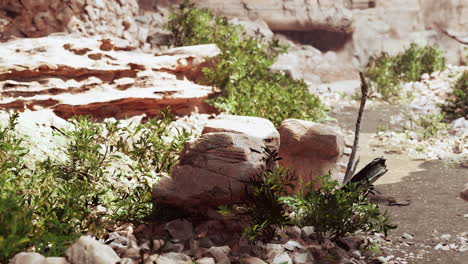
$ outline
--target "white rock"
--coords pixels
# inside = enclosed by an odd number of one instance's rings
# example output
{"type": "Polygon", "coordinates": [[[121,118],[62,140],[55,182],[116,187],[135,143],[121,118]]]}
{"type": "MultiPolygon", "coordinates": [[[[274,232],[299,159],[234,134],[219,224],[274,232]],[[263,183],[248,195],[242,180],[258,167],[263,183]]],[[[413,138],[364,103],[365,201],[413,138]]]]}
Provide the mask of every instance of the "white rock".
{"type": "Polygon", "coordinates": [[[292,261],[288,254],[285,252],[280,255],[279,255],[274,258],[272,263],[275,264],[292,264],[292,261]]]}
{"type": "Polygon", "coordinates": [[[273,259],[284,252],[284,249],[282,245],[278,244],[269,243],[264,246],[265,253],[262,257],[269,260],[273,259]]]}
{"type": "Polygon", "coordinates": [[[450,250],[450,246],[444,243],[440,243],[438,244],[433,248],[436,250],[442,250],[446,251],[450,250]]]}
{"type": "Polygon", "coordinates": [[[293,260],[295,264],[307,264],[312,262],[311,258],[310,258],[308,253],[299,253],[295,252],[297,253],[292,253],[293,255],[293,260]]]}
{"type": "Polygon", "coordinates": [[[440,236],[440,239],[444,241],[449,241],[451,237],[451,235],[449,234],[444,234],[440,236]]]}
{"type": "Polygon", "coordinates": [[[165,253],[160,255],[156,260],[156,264],[192,264],[192,261],[190,257],[184,254],[180,253],[168,252],[170,253],[165,253]]]}
{"type": "Polygon", "coordinates": [[[403,238],[408,239],[414,239],[414,236],[410,234],[406,233],[405,232],[402,236],[403,238]]]}
{"type": "Polygon", "coordinates": [[[22,252],[17,254],[16,254],[10,262],[12,264],[29,264],[44,263],[46,260],[46,258],[40,254],[39,253],[29,252],[22,252]]]}
{"type": "Polygon", "coordinates": [[[304,247],[299,243],[295,241],[289,240],[291,241],[289,241],[283,245],[284,248],[290,251],[294,251],[296,249],[303,249],[304,247]]]}
{"type": "Polygon", "coordinates": [[[197,264],[216,264],[215,260],[213,258],[207,257],[202,258],[198,259],[194,262],[197,264]]]}
{"type": "Polygon", "coordinates": [[[211,254],[214,258],[215,259],[217,264],[230,264],[229,254],[231,250],[229,246],[224,246],[220,247],[212,247],[207,250],[207,253],[211,254]]]}
{"type": "Polygon", "coordinates": [[[96,240],[88,236],[82,236],[79,240],[72,245],[66,252],[67,259],[73,264],[114,264],[120,262],[120,257],[116,254],[112,248],[107,245],[103,244],[96,240]]]}
{"type": "Polygon", "coordinates": [[[223,132],[240,133],[245,134],[249,136],[256,137],[262,139],[267,147],[271,147],[274,149],[278,149],[280,144],[280,138],[279,133],[276,129],[272,122],[266,119],[257,117],[245,116],[225,115],[221,115],[213,119],[209,120],[203,129],[202,134],[217,132],[223,132]]]}
{"type": "Polygon", "coordinates": [[[245,257],[241,259],[240,263],[243,264],[267,264],[266,262],[256,257],[245,257]]]}

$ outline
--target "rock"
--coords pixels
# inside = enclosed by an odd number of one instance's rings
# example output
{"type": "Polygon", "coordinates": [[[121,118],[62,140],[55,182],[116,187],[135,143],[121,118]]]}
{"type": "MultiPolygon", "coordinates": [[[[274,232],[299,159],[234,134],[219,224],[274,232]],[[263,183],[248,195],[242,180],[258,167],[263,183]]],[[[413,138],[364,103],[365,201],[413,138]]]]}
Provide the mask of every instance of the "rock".
{"type": "Polygon", "coordinates": [[[313,261],[308,253],[300,253],[294,252],[296,253],[292,253],[293,257],[293,262],[296,264],[305,264],[312,263],[313,261]]]}
{"type": "MultiPolygon", "coordinates": [[[[343,153],[344,143],[342,136],[337,130],[332,127],[311,122],[295,119],[288,119],[283,121],[279,129],[281,144],[279,154],[283,159],[279,161],[282,166],[290,169],[303,184],[316,180],[318,176],[325,175],[329,170],[333,170],[343,153]]],[[[313,186],[317,187],[320,185],[315,182],[313,186]]]]}
{"type": "Polygon", "coordinates": [[[226,115],[220,115],[213,119],[209,120],[203,129],[202,134],[218,132],[225,132],[238,133],[245,134],[252,137],[256,137],[262,139],[264,143],[268,148],[273,149],[278,149],[280,145],[280,138],[279,133],[276,129],[272,122],[268,120],[263,118],[246,116],[226,115]]]}
{"type": "Polygon", "coordinates": [[[177,219],[166,223],[165,228],[173,238],[183,242],[188,240],[192,238],[193,236],[193,227],[192,223],[184,219],[177,219]]]}
{"type": "Polygon", "coordinates": [[[460,191],[460,197],[464,200],[468,202],[468,184],[467,185],[466,183],[465,188],[461,193],[460,191]]]}
{"type": "Polygon", "coordinates": [[[30,252],[23,252],[16,254],[10,262],[12,264],[28,264],[45,263],[46,259],[44,256],[38,253],[30,252]]]}
{"type": "Polygon", "coordinates": [[[112,248],[107,245],[103,244],[96,240],[87,236],[83,236],[69,248],[66,251],[66,256],[70,263],[73,264],[115,264],[120,261],[120,257],[116,254],[112,248]]]}
{"type": "Polygon", "coordinates": [[[175,205],[192,206],[218,206],[224,204],[237,203],[246,198],[244,183],[261,173],[264,167],[264,155],[263,150],[266,146],[261,139],[243,134],[221,132],[219,133],[208,133],[187,143],[178,163],[175,167],[170,177],[163,178],[153,189],[153,197],[155,202],[175,205]]]}
{"type": "Polygon", "coordinates": [[[216,261],[217,264],[228,264],[232,263],[230,261],[229,254],[231,250],[229,246],[223,246],[221,247],[212,247],[207,250],[207,253],[213,256],[216,261]]]}
{"type": "Polygon", "coordinates": [[[302,228],[301,238],[302,237],[304,239],[309,238],[315,233],[314,228],[313,226],[306,226],[302,228]]]}
{"type": "Polygon", "coordinates": [[[145,114],[153,117],[169,106],[174,114],[184,115],[197,112],[213,113],[217,112],[203,100],[215,92],[213,87],[198,85],[188,80],[200,75],[201,66],[208,58],[216,56],[221,51],[214,45],[207,45],[175,48],[157,55],[132,51],[127,51],[129,43],[120,43],[115,39],[111,39],[113,50],[101,49],[102,44],[110,39],[92,38],[83,38],[75,36],[50,36],[45,38],[19,39],[0,44],[0,57],[5,58],[0,61],[0,86],[7,88],[0,91],[0,108],[21,111],[25,109],[36,110],[44,108],[52,109],[57,116],[67,119],[75,115],[92,115],[96,120],[111,117],[118,119],[145,114]]]}
{"type": "Polygon", "coordinates": [[[267,263],[260,259],[256,257],[245,257],[241,259],[240,263],[243,264],[267,264],[267,263]]]}
{"type": "Polygon", "coordinates": [[[197,264],[216,264],[215,260],[213,258],[207,257],[202,258],[198,259],[194,262],[197,264]]]}
{"type": "Polygon", "coordinates": [[[293,251],[297,249],[303,249],[304,247],[299,243],[295,241],[289,240],[291,241],[289,241],[283,245],[284,248],[290,251],[293,251]]]}
{"type": "Polygon", "coordinates": [[[278,244],[268,243],[263,248],[263,252],[262,257],[263,259],[272,260],[277,256],[281,255],[284,251],[284,249],[282,245],[278,244]]]}
{"type": "Polygon", "coordinates": [[[300,227],[296,226],[291,226],[293,227],[286,227],[284,228],[285,232],[290,238],[295,239],[299,238],[301,237],[301,233],[302,231],[300,227]]]}
{"type": "Polygon", "coordinates": [[[403,233],[402,237],[405,239],[414,239],[414,235],[406,233],[403,233]]]}
{"type": "MultiPolygon", "coordinates": [[[[41,263],[44,264],[67,264],[69,263],[66,259],[65,257],[49,257],[47,258],[46,258],[45,262],[41,263]]],[[[123,264],[122,261],[121,264],[123,264]]]]}
{"type": "Polygon", "coordinates": [[[292,261],[288,254],[285,252],[280,255],[279,255],[274,258],[272,263],[275,264],[292,264],[292,261]]]}
{"type": "Polygon", "coordinates": [[[170,253],[164,253],[159,256],[156,260],[156,264],[191,264],[193,263],[190,257],[184,254],[180,253],[168,252],[170,253]]]}
{"type": "Polygon", "coordinates": [[[130,258],[122,258],[120,262],[120,264],[136,264],[137,262],[130,258]]]}

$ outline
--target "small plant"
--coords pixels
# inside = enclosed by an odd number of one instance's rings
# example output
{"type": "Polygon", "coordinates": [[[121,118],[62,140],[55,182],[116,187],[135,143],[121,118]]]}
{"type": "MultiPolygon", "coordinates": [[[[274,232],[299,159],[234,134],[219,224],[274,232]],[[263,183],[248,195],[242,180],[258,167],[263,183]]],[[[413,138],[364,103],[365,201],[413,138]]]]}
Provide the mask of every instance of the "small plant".
{"type": "Polygon", "coordinates": [[[293,184],[294,178],[288,171],[282,168],[277,168],[275,163],[278,159],[276,151],[271,151],[265,149],[266,154],[268,155],[265,161],[266,165],[266,169],[261,174],[251,179],[246,188],[246,192],[248,196],[247,202],[245,205],[246,213],[251,219],[252,224],[244,230],[244,236],[253,242],[258,241],[269,241],[276,235],[277,229],[289,224],[289,217],[288,217],[285,205],[280,198],[288,194],[288,188],[293,191],[294,187],[293,184]]]}
{"type": "Polygon", "coordinates": [[[441,106],[442,109],[446,115],[447,120],[453,120],[462,117],[468,120],[468,71],[465,71],[453,86],[453,95],[445,104],[441,106]]]}
{"type": "Polygon", "coordinates": [[[367,197],[371,190],[370,186],[366,184],[354,183],[348,183],[345,188],[340,188],[337,182],[330,179],[329,173],[320,179],[321,187],[316,190],[310,188],[307,194],[302,197],[297,195],[289,199],[288,203],[298,212],[295,221],[298,225],[307,226],[314,226],[319,239],[329,237],[334,240],[354,233],[358,231],[387,232],[396,227],[389,223],[389,218],[386,213],[382,213],[377,205],[372,203],[367,197]]]}
{"type": "Polygon", "coordinates": [[[418,130],[421,135],[423,139],[429,139],[435,137],[437,137],[440,133],[442,131],[447,128],[447,124],[443,123],[444,118],[445,118],[443,114],[434,114],[430,115],[421,116],[416,120],[414,121],[418,130]]]}
{"type": "Polygon", "coordinates": [[[255,38],[248,36],[242,26],[231,24],[226,17],[213,15],[208,9],[197,9],[186,0],[179,8],[173,11],[169,18],[166,28],[174,34],[171,44],[177,46],[215,43],[220,49],[222,53],[216,58],[210,61],[203,71],[204,75],[197,81],[221,88],[221,96],[214,97],[209,100],[211,104],[227,113],[241,115],[264,117],[272,121],[275,125],[279,125],[284,119],[291,118],[305,119],[315,121],[326,118],[325,109],[317,96],[309,93],[307,85],[302,81],[295,80],[282,73],[273,73],[269,69],[279,54],[285,52],[286,48],[280,45],[278,41],[273,41],[265,45],[261,35],[255,38]]]}
{"type": "Polygon", "coordinates": [[[431,73],[435,71],[445,70],[445,59],[441,51],[434,47],[427,46],[425,47],[418,46],[417,44],[412,43],[409,48],[402,53],[395,56],[391,56],[387,53],[383,53],[378,57],[372,60],[366,70],[366,74],[371,80],[373,82],[377,92],[378,92],[383,96],[384,100],[391,100],[400,96],[400,81],[418,81],[423,73],[431,73]]]}

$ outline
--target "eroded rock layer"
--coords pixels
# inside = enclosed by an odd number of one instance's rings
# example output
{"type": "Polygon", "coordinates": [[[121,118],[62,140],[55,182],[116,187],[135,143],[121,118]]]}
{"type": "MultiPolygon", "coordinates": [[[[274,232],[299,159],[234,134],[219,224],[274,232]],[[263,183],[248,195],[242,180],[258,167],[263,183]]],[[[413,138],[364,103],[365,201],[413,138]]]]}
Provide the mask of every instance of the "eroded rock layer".
{"type": "Polygon", "coordinates": [[[218,55],[219,49],[214,45],[206,45],[178,48],[157,54],[142,53],[135,51],[135,47],[124,41],[119,42],[109,39],[72,37],[74,36],[50,36],[45,38],[15,40],[0,44],[0,108],[16,110],[50,108],[60,117],[68,118],[76,114],[85,115],[89,114],[98,119],[109,117],[121,118],[144,114],[151,116],[159,114],[161,110],[169,106],[175,114],[189,114],[193,112],[211,112],[216,111],[203,101],[214,92],[214,87],[198,85],[191,81],[199,75],[202,66],[206,59],[218,55]]]}

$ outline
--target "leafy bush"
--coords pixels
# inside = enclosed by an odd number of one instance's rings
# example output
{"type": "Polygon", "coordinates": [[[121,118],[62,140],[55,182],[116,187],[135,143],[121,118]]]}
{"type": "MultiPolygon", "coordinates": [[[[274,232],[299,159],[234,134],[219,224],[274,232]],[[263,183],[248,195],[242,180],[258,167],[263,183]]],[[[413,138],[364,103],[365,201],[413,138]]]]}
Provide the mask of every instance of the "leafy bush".
{"type": "Polygon", "coordinates": [[[266,170],[258,177],[251,179],[248,203],[244,205],[246,209],[245,214],[249,216],[253,223],[244,230],[244,235],[251,241],[269,241],[275,236],[278,229],[288,225],[313,226],[320,240],[326,237],[334,239],[341,238],[359,231],[382,232],[386,234],[390,230],[395,228],[390,222],[388,215],[380,210],[378,206],[370,201],[368,196],[373,190],[371,183],[367,182],[348,183],[345,187],[340,188],[338,182],[330,179],[330,173],[320,178],[321,187],[315,190],[309,182],[304,193],[289,195],[294,189],[293,183],[297,180],[285,169],[276,167],[273,161],[278,160],[276,152],[270,152],[266,164],[266,170]]]}
{"type": "Polygon", "coordinates": [[[310,94],[306,84],[302,81],[295,80],[281,73],[272,73],[269,69],[279,54],[286,51],[276,40],[266,44],[260,35],[255,38],[248,36],[242,26],[231,24],[227,18],[213,15],[209,10],[196,8],[187,1],[177,9],[173,11],[166,26],[174,35],[171,44],[177,46],[214,43],[219,47],[222,53],[216,58],[209,62],[208,66],[203,69],[204,76],[199,81],[205,84],[217,86],[222,89],[221,96],[212,98],[208,101],[218,108],[230,114],[266,117],[278,126],[285,118],[296,118],[316,121],[325,117],[324,107],[317,96],[310,94]]]}
{"type": "Polygon", "coordinates": [[[413,43],[402,53],[395,56],[391,56],[386,53],[382,53],[379,57],[372,60],[367,68],[366,72],[367,76],[371,79],[375,86],[377,91],[382,95],[386,101],[399,96],[400,88],[400,81],[418,81],[423,73],[431,73],[435,71],[445,70],[445,59],[441,51],[434,47],[427,46],[423,47],[413,43]]]}
{"type": "Polygon", "coordinates": [[[335,239],[349,235],[359,231],[386,232],[396,227],[389,223],[389,218],[386,213],[382,213],[376,204],[374,204],[368,199],[368,195],[371,191],[370,185],[365,184],[353,183],[347,184],[345,188],[339,188],[338,182],[331,180],[329,174],[320,179],[321,187],[316,190],[310,188],[304,196],[295,195],[291,197],[287,197],[284,201],[294,208],[297,213],[293,221],[300,226],[313,226],[315,231],[320,239],[327,237],[335,239]]]}
{"type": "Polygon", "coordinates": [[[171,131],[169,127],[172,117],[165,111],[160,118],[151,119],[145,124],[122,126],[119,121],[101,124],[92,122],[88,117],[76,117],[71,120],[72,127],[63,131],[58,129],[55,137],[64,137],[67,143],[63,148],[57,150],[61,155],[57,158],[48,157],[35,163],[33,167],[28,167],[24,161],[28,154],[15,130],[17,115],[13,115],[8,126],[0,129],[0,207],[2,211],[0,218],[0,245],[3,250],[0,258],[7,259],[17,252],[33,246],[36,251],[46,255],[62,255],[65,249],[82,234],[89,233],[99,236],[110,221],[141,221],[152,213],[151,188],[160,175],[170,173],[184,144],[190,136],[184,131],[171,131]]]}
{"type": "Polygon", "coordinates": [[[446,114],[447,120],[453,120],[462,117],[468,120],[468,71],[465,71],[462,75],[457,81],[453,87],[453,97],[449,99],[445,105],[442,105],[442,109],[446,114]]]}
{"type": "Polygon", "coordinates": [[[17,182],[21,179],[22,159],[27,153],[27,149],[21,146],[22,139],[16,135],[15,131],[17,116],[16,114],[10,117],[9,123],[5,126],[0,125],[0,219],[0,263],[7,263],[9,258],[29,244],[29,236],[32,231],[31,223],[32,221],[32,213],[25,204],[21,196],[21,190],[17,188],[17,182]]]}
{"type": "Polygon", "coordinates": [[[248,195],[247,203],[245,205],[245,214],[251,218],[252,224],[244,230],[244,235],[251,241],[270,241],[276,234],[277,229],[289,224],[289,219],[287,213],[285,204],[281,201],[281,197],[287,195],[288,189],[293,190],[295,186],[291,185],[294,180],[291,174],[285,169],[276,167],[275,163],[279,159],[276,151],[270,151],[266,148],[267,159],[265,160],[266,168],[261,174],[251,179],[246,191],[248,195]]]}

